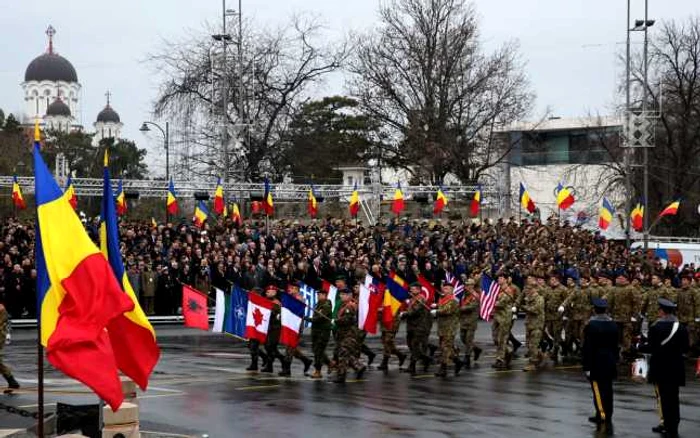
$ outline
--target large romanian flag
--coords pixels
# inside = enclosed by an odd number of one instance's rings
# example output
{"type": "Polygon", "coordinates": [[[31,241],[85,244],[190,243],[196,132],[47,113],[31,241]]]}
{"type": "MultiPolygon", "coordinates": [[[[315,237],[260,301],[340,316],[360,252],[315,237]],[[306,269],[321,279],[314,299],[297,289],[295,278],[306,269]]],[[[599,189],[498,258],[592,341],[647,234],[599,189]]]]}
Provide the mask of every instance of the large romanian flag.
{"type": "Polygon", "coordinates": [[[357,183],[355,183],[353,191],[350,200],[349,206],[349,210],[351,217],[356,217],[359,211],[360,206],[359,201],[359,193],[357,187],[357,183]]]}
{"type": "Polygon", "coordinates": [[[614,213],[614,209],[612,205],[607,198],[603,198],[602,204],[599,213],[599,228],[606,231],[612,221],[612,218],[614,213]]]}
{"type": "Polygon", "coordinates": [[[214,202],[213,209],[216,215],[220,215],[224,214],[225,207],[225,203],[223,187],[221,183],[220,177],[217,181],[217,184],[214,197],[214,202]]]}
{"type": "Polygon", "coordinates": [[[90,388],[114,410],[118,409],[124,398],[118,373],[118,360],[106,329],[126,312],[134,310],[134,303],[121,289],[107,261],[89,237],[69,201],[69,196],[62,191],[52,176],[41,155],[37,138],[33,150],[34,162],[37,217],[35,257],[37,273],[37,301],[41,331],[40,336],[41,344],[46,348],[48,360],[53,366],[67,375],[80,381],[90,388]]]}
{"type": "Polygon", "coordinates": [[[69,176],[66,182],[66,187],[64,191],[69,197],[69,201],[74,210],[77,209],[77,196],[72,182],[72,178],[73,177],[69,176]]]}
{"type": "Polygon", "coordinates": [[[103,193],[100,230],[100,244],[103,255],[109,262],[110,267],[119,283],[121,295],[127,298],[132,305],[132,309],[121,314],[108,325],[109,336],[119,370],[134,381],[143,391],[147,388],[150,375],[158,361],[160,352],[156,342],[156,334],[141,307],[126,274],[120,251],[119,233],[114,200],[112,196],[110,176],[108,166],[108,152],[105,150],[103,193]]]}
{"type": "Polygon", "coordinates": [[[395,191],[394,196],[391,207],[391,211],[398,216],[404,209],[405,205],[404,202],[404,198],[401,187],[399,182],[395,191]]]}
{"type": "Polygon", "coordinates": [[[470,213],[472,217],[477,217],[479,213],[481,203],[482,199],[482,190],[481,186],[479,186],[476,191],[471,202],[470,209],[470,213]]]}
{"type": "Polygon", "coordinates": [[[382,321],[385,327],[388,328],[392,326],[397,313],[402,305],[409,297],[408,285],[406,281],[394,272],[392,272],[386,277],[382,315],[382,321]]]}
{"type": "Polygon", "coordinates": [[[208,217],[209,213],[204,202],[200,200],[195,208],[193,220],[195,225],[201,228],[205,225],[204,224],[208,217]]]}
{"type": "Polygon", "coordinates": [[[680,200],[676,200],[671,203],[659,214],[659,218],[666,216],[669,216],[676,215],[678,211],[680,203],[680,200]]]}
{"type": "Polygon", "coordinates": [[[264,189],[263,210],[267,216],[272,216],[274,213],[274,206],[269,179],[266,177],[264,180],[264,189]]]}
{"type": "Polygon", "coordinates": [[[116,197],[116,213],[120,216],[124,215],[128,209],[127,204],[123,187],[123,182],[120,178],[118,186],[116,197]]]}
{"type": "Polygon", "coordinates": [[[13,178],[12,197],[13,203],[16,208],[22,209],[26,209],[26,204],[22,194],[21,188],[18,182],[16,174],[13,178]]]}
{"type": "Polygon", "coordinates": [[[521,181],[520,186],[520,205],[530,213],[534,213],[536,209],[536,206],[524,184],[521,181]]]}
{"type": "Polygon", "coordinates": [[[436,197],[434,204],[433,214],[438,214],[442,212],[442,211],[448,203],[448,199],[444,193],[441,187],[439,187],[437,192],[436,197]]]}
{"type": "Polygon", "coordinates": [[[634,230],[638,232],[642,232],[643,230],[644,205],[642,203],[638,202],[632,211],[630,216],[631,220],[631,224],[634,230]]]}
{"type": "Polygon", "coordinates": [[[169,182],[166,204],[166,208],[169,214],[177,214],[178,210],[178,203],[177,196],[172,178],[171,178],[169,182]]]}
{"type": "Polygon", "coordinates": [[[307,208],[309,213],[312,218],[316,217],[318,213],[318,202],[315,195],[313,185],[311,185],[311,187],[309,191],[308,196],[307,208]]]}
{"type": "Polygon", "coordinates": [[[566,187],[560,182],[557,186],[555,190],[557,205],[560,210],[566,210],[574,204],[575,200],[573,193],[570,187],[566,187]]]}

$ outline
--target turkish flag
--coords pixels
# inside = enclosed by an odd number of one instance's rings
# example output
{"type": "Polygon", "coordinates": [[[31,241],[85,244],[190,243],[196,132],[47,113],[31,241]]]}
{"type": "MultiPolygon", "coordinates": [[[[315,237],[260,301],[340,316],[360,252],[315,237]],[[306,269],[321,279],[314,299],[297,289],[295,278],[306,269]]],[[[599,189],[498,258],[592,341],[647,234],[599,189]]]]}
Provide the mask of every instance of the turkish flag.
{"type": "Polygon", "coordinates": [[[209,330],[208,310],[207,301],[207,296],[200,292],[186,285],[183,285],[183,301],[182,305],[184,320],[184,325],[187,327],[195,328],[207,331],[209,330]]]}
{"type": "Polygon", "coordinates": [[[248,339],[256,339],[262,343],[266,342],[271,313],[273,305],[272,301],[253,293],[248,293],[248,304],[246,320],[246,328],[245,337],[248,339]]]}
{"type": "Polygon", "coordinates": [[[435,289],[433,285],[420,273],[417,278],[419,283],[421,284],[421,293],[426,299],[426,303],[431,304],[435,303],[435,289]]]}

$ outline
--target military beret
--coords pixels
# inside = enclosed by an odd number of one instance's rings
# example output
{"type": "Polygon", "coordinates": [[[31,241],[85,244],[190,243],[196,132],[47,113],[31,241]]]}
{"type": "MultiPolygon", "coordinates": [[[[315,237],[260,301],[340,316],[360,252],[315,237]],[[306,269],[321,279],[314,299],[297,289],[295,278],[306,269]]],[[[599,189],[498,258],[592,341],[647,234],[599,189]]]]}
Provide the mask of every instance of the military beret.
{"type": "Polygon", "coordinates": [[[421,288],[422,286],[420,282],[412,282],[410,285],[410,287],[416,287],[421,288]]]}
{"type": "Polygon", "coordinates": [[[595,298],[593,299],[592,300],[592,305],[597,308],[604,309],[608,308],[608,301],[602,298],[595,298]]]}
{"type": "Polygon", "coordinates": [[[666,311],[674,311],[677,307],[677,305],[673,302],[667,299],[663,298],[659,298],[657,302],[660,308],[666,311]]]}
{"type": "Polygon", "coordinates": [[[277,292],[278,290],[278,289],[275,285],[271,284],[267,286],[266,291],[272,291],[277,292]]]}
{"type": "Polygon", "coordinates": [[[346,281],[347,279],[345,275],[341,274],[340,274],[335,277],[336,282],[337,281],[340,280],[342,281],[346,281]]]}

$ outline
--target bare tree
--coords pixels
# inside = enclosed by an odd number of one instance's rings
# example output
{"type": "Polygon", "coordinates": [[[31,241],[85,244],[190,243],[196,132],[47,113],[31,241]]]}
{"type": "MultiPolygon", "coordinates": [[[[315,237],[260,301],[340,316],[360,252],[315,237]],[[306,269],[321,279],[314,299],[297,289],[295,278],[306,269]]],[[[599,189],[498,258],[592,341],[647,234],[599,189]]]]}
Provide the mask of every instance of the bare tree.
{"type": "Polygon", "coordinates": [[[448,172],[465,181],[476,181],[488,170],[505,159],[509,151],[493,141],[495,130],[524,116],[530,108],[534,98],[519,59],[517,43],[507,43],[493,53],[485,54],[480,44],[475,9],[465,0],[394,0],[380,7],[380,26],[376,32],[356,37],[357,51],[350,64],[350,70],[354,75],[350,88],[368,114],[382,122],[394,141],[387,144],[382,152],[384,161],[391,165],[408,169],[419,174],[419,178],[439,182],[448,172]]]}
{"type": "Polygon", "coordinates": [[[162,84],[154,108],[156,115],[167,115],[177,121],[186,131],[187,144],[183,144],[175,155],[186,161],[189,168],[199,175],[218,175],[246,180],[258,180],[264,171],[279,176],[285,170],[277,167],[283,152],[285,134],[294,115],[305,100],[310,87],[322,80],[325,75],[338,69],[346,56],[346,47],[333,45],[323,41],[319,24],[303,17],[295,17],[288,26],[271,30],[259,30],[257,26],[243,29],[242,53],[242,68],[238,68],[237,52],[224,54],[210,39],[211,28],[182,42],[166,43],[160,52],[149,57],[156,70],[166,78],[162,84]]]}

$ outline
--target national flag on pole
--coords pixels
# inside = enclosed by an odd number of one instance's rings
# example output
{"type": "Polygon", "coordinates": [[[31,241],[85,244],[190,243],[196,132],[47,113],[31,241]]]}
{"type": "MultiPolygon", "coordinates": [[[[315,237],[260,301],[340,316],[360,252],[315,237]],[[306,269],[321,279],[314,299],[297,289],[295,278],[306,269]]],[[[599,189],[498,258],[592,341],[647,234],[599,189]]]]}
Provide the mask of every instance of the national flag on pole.
{"type": "Polygon", "coordinates": [[[488,321],[491,319],[496,302],[497,299],[500,292],[500,285],[486,274],[482,274],[481,283],[480,306],[480,316],[483,320],[488,321]]]}
{"type": "Polygon", "coordinates": [[[208,217],[209,213],[204,202],[200,200],[196,206],[193,219],[195,225],[200,228],[203,228],[204,224],[208,217]]]}
{"type": "Polygon", "coordinates": [[[566,210],[574,204],[575,200],[574,196],[570,187],[565,187],[560,181],[555,189],[556,199],[557,205],[560,210],[566,210]]]}
{"type": "Polygon", "coordinates": [[[475,192],[470,205],[470,213],[472,217],[477,217],[479,213],[482,197],[482,189],[480,185],[477,188],[476,192],[475,192]]]}
{"type": "Polygon", "coordinates": [[[301,326],[303,321],[305,307],[304,303],[288,293],[281,293],[281,310],[280,317],[281,321],[280,344],[293,348],[298,346],[301,326]]]}
{"type": "Polygon", "coordinates": [[[169,214],[173,214],[173,215],[178,213],[178,204],[177,195],[172,178],[171,177],[169,184],[166,203],[166,207],[169,214]]]}
{"type": "Polygon", "coordinates": [[[312,184],[311,186],[308,195],[308,200],[307,207],[309,214],[312,218],[316,218],[318,211],[318,203],[314,192],[314,188],[312,184]]]}
{"type": "Polygon", "coordinates": [[[644,205],[639,201],[635,206],[630,215],[631,219],[631,224],[634,230],[642,233],[643,229],[644,205]]]}
{"type": "Polygon", "coordinates": [[[156,342],[156,334],[147,317],[141,307],[127,276],[120,249],[119,231],[108,165],[108,150],[105,150],[103,173],[103,194],[100,218],[100,244],[102,253],[108,261],[114,275],[121,287],[121,292],[133,302],[133,309],[121,315],[110,323],[107,328],[112,346],[117,362],[118,368],[145,391],[147,387],[149,378],[159,359],[160,351],[156,342]]]}
{"type": "Polygon", "coordinates": [[[274,206],[272,194],[269,179],[265,176],[264,183],[264,189],[263,210],[267,216],[272,216],[274,213],[274,206]]]}
{"type": "Polygon", "coordinates": [[[598,225],[601,230],[607,230],[607,229],[612,221],[612,218],[614,213],[614,209],[611,203],[604,197],[602,201],[602,204],[599,211],[599,221],[598,225]]]}
{"type": "MultiPolygon", "coordinates": [[[[304,318],[312,318],[314,313],[315,308],[317,303],[317,291],[312,288],[308,285],[301,282],[299,286],[299,291],[306,305],[305,308],[304,318]]],[[[308,320],[305,319],[305,327],[310,327],[312,323],[308,320]]]]}
{"type": "Polygon", "coordinates": [[[238,203],[233,202],[232,207],[232,212],[231,214],[233,223],[238,225],[239,226],[243,225],[242,224],[242,219],[238,203]]]}
{"type": "Polygon", "coordinates": [[[116,211],[117,215],[122,216],[126,213],[127,209],[127,204],[123,187],[123,182],[120,178],[118,185],[117,194],[115,195],[116,203],[116,211]]]}
{"type": "Polygon", "coordinates": [[[75,211],[77,208],[77,197],[72,181],[72,177],[68,176],[65,189],[63,192],[67,194],[69,198],[69,202],[75,211]]]}
{"type": "Polygon", "coordinates": [[[524,184],[521,181],[520,186],[520,201],[522,208],[526,209],[530,213],[534,213],[536,206],[524,184]]]}
{"type": "Polygon", "coordinates": [[[676,215],[678,211],[680,203],[680,200],[676,200],[671,203],[660,213],[658,217],[660,218],[665,216],[669,216],[676,215]]]}
{"type": "Polygon", "coordinates": [[[408,285],[406,281],[394,272],[391,272],[386,278],[386,289],[384,295],[383,304],[382,321],[385,327],[388,328],[392,327],[395,317],[401,306],[409,297],[408,285]]]}
{"type": "Polygon", "coordinates": [[[18,182],[16,174],[13,178],[12,194],[12,198],[14,206],[20,209],[26,209],[26,204],[22,194],[21,188],[18,182]]]}
{"type": "Polygon", "coordinates": [[[464,286],[460,280],[455,276],[448,272],[446,274],[445,281],[453,285],[453,292],[454,298],[458,303],[461,302],[464,292],[464,286]]]}
{"type": "Polygon", "coordinates": [[[207,296],[203,293],[187,285],[183,285],[182,292],[182,309],[185,327],[195,328],[207,331],[209,330],[208,313],[207,296]]]}
{"type": "Polygon", "coordinates": [[[337,287],[331,283],[325,280],[322,280],[321,288],[327,293],[329,299],[332,305],[332,311],[333,319],[337,318],[337,314],[340,306],[340,298],[337,287]]]}
{"type": "Polygon", "coordinates": [[[444,193],[442,189],[442,187],[439,187],[437,192],[436,197],[434,204],[433,214],[438,214],[442,212],[445,207],[448,203],[448,199],[444,193]]]}
{"type": "Polygon", "coordinates": [[[215,214],[220,215],[224,214],[225,206],[224,191],[221,183],[221,179],[218,178],[214,196],[214,202],[213,209],[215,214]]]}
{"type": "Polygon", "coordinates": [[[230,304],[230,324],[224,324],[224,330],[227,332],[242,338],[246,338],[247,326],[248,304],[248,292],[234,285],[231,295],[230,304]]]}
{"type": "Polygon", "coordinates": [[[382,304],[385,288],[381,282],[370,275],[367,275],[363,284],[360,285],[360,290],[358,304],[358,327],[368,333],[373,334],[377,334],[378,312],[382,304]]]}
{"type": "Polygon", "coordinates": [[[88,386],[115,411],[120,407],[124,397],[118,373],[117,362],[106,328],[115,319],[134,308],[134,303],[122,291],[107,261],[89,237],[69,201],[69,197],[63,193],[51,174],[40,153],[40,133],[37,121],[35,125],[35,138],[33,151],[37,216],[35,249],[37,302],[41,331],[40,342],[46,349],[48,360],[56,369],[88,386]]]}
{"type": "Polygon", "coordinates": [[[224,291],[218,288],[214,288],[216,293],[215,310],[214,321],[212,329],[212,332],[219,333],[223,333],[225,328],[225,323],[230,320],[230,304],[231,300],[227,299],[226,295],[224,291]]]}
{"type": "Polygon", "coordinates": [[[399,182],[395,191],[394,196],[391,207],[391,211],[398,216],[404,210],[405,206],[404,201],[404,197],[401,189],[400,182],[399,182]]]}
{"type": "Polygon", "coordinates": [[[356,217],[359,211],[360,206],[359,202],[360,202],[358,189],[357,188],[357,183],[355,183],[353,191],[351,195],[349,206],[349,211],[352,218],[356,217]]]}
{"type": "Polygon", "coordinates": [[[421,285],[421,293],[425,298],[427,303],[431,304],[435,302],[435,288],[433,284],[420,273],[417,278],[418,281],[421,285]]]}
{"type": "Polygon", "coordinates": [[[273,302],[263,297],[253,293],[248,293],[248,301],[246,321],[246,327],[245,338],[250,339],[256,339],[262,343],[266,342],[273,302]]]}
{"type": "Polygon", "coordinates": [[[151,219],[151,225],[153,229],[157,229],[158,226],[157,222],[153,216],[151,219]]]}

